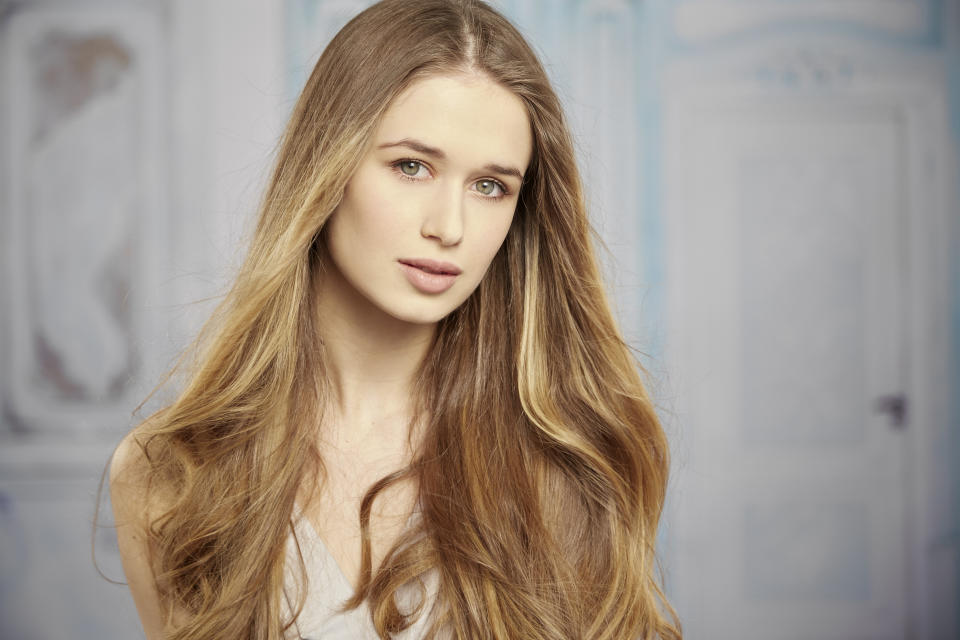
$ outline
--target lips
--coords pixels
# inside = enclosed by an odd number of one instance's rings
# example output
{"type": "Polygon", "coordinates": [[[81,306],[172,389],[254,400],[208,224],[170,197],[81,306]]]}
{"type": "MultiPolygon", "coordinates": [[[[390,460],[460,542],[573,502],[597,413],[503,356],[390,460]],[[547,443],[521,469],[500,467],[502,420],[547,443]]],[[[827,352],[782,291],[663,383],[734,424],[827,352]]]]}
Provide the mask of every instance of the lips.
{"type": "Polygon", "coordinates": [[[425,259],[404,259],[397,262],[409,283],[423,294],[441,294],[452,287],[461,271],[457,266],[450,263],[425,259]]]}
{"type": "Polygon", "coordinates": [[[463,271],[452,263],[427,259],[402,259],[398,261],[431,274],[444,275],[458,275],[463,271]]]}

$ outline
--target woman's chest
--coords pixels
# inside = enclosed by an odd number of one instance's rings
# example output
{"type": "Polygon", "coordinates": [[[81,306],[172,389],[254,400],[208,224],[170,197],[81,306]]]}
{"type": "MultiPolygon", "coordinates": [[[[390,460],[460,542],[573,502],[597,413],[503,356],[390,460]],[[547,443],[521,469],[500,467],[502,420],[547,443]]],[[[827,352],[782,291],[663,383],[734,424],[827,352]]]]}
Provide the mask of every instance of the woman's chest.
{"type": "MultiPolygon", "coordinates": [[[[353,588],[342,574],[325,545],[307,520],[300,518],[295,520],[295,538],[291,536],[287,549],[287,566],[284,590],[286,597],[286,615],[290,616],[297,607],[303,605],[294,623],[288,630],[286,636],[289,640],[378,640],[380,636],[375,629],[368,603],[364,602],[359,607],[343,611],[342,606],[353,596],[353,588]],[[301,562],[304,573],[300,574],[297,568],[301,562]]],[[[421,598],[426,598],[421,614],[405,632],[392,636],[398,640],[421,640],[430,622],[431,612],[437,596],[437,572],[431,571],[423,576],[424,593],[416,584],[404,585],[394,594],[398,609],[406,614],[417,610],[421,598]]]]}
{"type": "MultiPolygon", "coordinates": [[[[358,584],[361,570],[362,538],[361,510],[366,496],[371,487],[397,468],[377,460],[365,461],[360,458],[346,459],[332,456],[325,459],[325,471],[303,515],[311,526],[347,583],[353,588],[358,584]]],[[[372,567],[374,572],[390,548],[402,533],[411,523],[417,499],[415,485],[412,480],[402,480],[387,486],[376,492],[367,510],[372,567]]]]}

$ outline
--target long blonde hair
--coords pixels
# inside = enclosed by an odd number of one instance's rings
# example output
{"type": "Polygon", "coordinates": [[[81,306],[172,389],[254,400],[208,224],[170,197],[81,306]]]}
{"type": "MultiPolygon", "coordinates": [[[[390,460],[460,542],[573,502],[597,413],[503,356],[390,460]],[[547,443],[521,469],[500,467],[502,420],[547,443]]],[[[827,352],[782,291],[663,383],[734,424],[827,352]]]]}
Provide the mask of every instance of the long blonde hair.
{"type": "Polygon", "coordinates": [[[484,74],[516,94],[526,106],[535,146],[509,234],[475,293],[439,323],[433,345],[418,370],[414,391],[415,421],[424,420],[423,442],[409,466],[370,487],[359,512],[364,540],[360,583],[347,608],[368,603],[381,638],[414,622],[395,605],[395,592],[436,569],[439,587],[431,630],[460,638],[680,638],[679,624],[656,579],[654,544],[668,476],[668,445],[640,375],[643,371],[615,325],[599,274],[572,144],[558,100],[539,61],[521,35],[505,18],[480,0],[385,0],[360,13],[336,35],[317,63],[293,111],[259,215],[249,252],[231,290],[190,350],[187,381],[175,401],[149,418],[141,427],[151,486],[168,497],[166,510],[149,527],[158,581],[165,602],[190,614],[172,637],[182,640],[219,637],[278,640],[292,621],[283,619],[281,594],[295,499],[303,486],[323,481],[323,453],[314,445],[331,395],[318,336],[316,282],[324,266],[323,231],[384,112],[398,94],[420,77],[466,70],[484,74]],[[378,568],[371,567],[369,510],[376,493],[401,479],[415,479],[422,516],[417,526],[403,534],[378,568]]]}

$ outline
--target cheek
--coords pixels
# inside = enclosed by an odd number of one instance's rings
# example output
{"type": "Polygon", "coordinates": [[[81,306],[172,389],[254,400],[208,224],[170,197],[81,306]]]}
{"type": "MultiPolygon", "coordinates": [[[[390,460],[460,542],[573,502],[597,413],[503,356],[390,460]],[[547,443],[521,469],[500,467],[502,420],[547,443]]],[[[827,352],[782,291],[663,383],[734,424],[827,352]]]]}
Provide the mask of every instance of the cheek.
{"type": "Polygon", "coordinates": [[[357,185],[354,192],[345,201],[336,214],[342,218],[338,222],[344,238],[354,242],[371,243],[389,242],[396,239],[402,217],[397,201],[382,189],[369,185],[357,185]]]}
{"type": "Polygon", "coordinates": [[[504,243],[510,229],[512,221],[512,216],[507,218],[498,220],[495,224],[487,224],[478,236],[483,239],[476,247],[477,266],[482,267],[484,275],[490,264],[504,243]]]}
{"type": "Polygon", "coordinates": [[[507,214],[498,218],[495,224],[489,229],[485,235],[487,239],[487,249],[488,260],[492,260],[505,241],[509,233],[516,214],[514,209],[507,214]]]}

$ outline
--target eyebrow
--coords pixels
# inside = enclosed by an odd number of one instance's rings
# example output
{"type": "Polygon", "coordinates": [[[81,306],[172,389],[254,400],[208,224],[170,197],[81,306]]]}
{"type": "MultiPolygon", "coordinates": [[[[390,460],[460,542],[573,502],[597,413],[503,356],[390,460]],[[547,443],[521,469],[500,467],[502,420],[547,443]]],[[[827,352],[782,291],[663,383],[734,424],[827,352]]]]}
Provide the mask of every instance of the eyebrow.
{"type": "MultiPolygon", "coordinates": [[[[446,159],[446,154],[441,150],[414,139],[407,138],[398,141],[381,144],[377,148],[382,149],[400,146],[406,147],[415,151],[441,160],[446,159]]],[[[522,182],[524,178],[523,174],[515,167],[500,165],[493,162],[482,167],[484,170],[515,177],[522,182]]]]}

